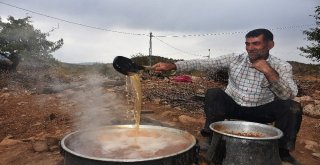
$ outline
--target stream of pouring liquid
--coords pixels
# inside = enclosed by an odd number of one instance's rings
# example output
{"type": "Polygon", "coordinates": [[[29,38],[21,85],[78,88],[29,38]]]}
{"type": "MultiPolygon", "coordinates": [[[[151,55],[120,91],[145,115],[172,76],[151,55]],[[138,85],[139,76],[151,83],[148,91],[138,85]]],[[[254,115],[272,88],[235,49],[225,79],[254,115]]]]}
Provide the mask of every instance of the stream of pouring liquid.
{"type": "MultiPolygon", "coordinates": [[[[129,84],[127,80],[127,90],[129,89],[128,85],[132,86],[131,87],[134,106],[133,112],[134,116],[135,123],[136,133],[138,133],[140,122],[142,100],[142,96],[141,85],[140,78],[139,74],[133,73],[131,74],[129,74],[130,83],[129,84]]],[[[127,92],[129,92],[128,90],[127,92]]]]}

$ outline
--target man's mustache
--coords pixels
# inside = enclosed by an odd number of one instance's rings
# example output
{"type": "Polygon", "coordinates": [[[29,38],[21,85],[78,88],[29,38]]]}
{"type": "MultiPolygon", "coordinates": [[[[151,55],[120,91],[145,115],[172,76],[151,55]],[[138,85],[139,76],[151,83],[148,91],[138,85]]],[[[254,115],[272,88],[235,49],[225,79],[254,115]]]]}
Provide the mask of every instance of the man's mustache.
{"type": "Polygon", "coordinates": [[[253,58],[258,59],[263,58],[268,56],[268,54],[258,53],[248,53],[250,54],[254,54],[254,56],[250,56],[248,57],[252,59],[253,58]]]}

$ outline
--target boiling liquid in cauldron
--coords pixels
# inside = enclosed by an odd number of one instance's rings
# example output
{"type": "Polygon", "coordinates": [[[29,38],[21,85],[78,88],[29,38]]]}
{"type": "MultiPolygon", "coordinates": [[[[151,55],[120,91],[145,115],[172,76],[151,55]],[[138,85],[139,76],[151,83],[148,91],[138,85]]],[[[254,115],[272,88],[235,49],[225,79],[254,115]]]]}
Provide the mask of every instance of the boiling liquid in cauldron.
{"type": "Polygon", "coordinates": [[[94,157],[112,159],[141,159],[152,158],[171,155],[184,150],[188,148],[192,142],[192,136],[175,132],[172,132],[160,129],[140,128],[138,131],[134,128],[115,128],[102,131],[98,132],[95,136],[90,137],[90,139],[79,136],[79,139],[74,140],[69,144],[70,149],[74,150],[83,155],[94,157]]]}

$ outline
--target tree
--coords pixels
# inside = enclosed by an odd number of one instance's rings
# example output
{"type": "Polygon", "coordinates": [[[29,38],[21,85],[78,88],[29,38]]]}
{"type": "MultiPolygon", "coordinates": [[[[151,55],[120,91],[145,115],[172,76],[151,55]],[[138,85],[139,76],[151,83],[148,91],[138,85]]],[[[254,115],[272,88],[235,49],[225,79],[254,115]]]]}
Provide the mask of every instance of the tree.
{"type": "Polygon", "coordinates": [[[49,41],[46,39],[49,35],[49,33],[43,33],[39,30],[34,28],[30,21],[31,17],[27,17],[20,19],[16,19],[12,16],[7,17],[7,22],[3,22],[0,16],[0,52],[8,52],[12,53],[17,51],[19,55],[29,57],[35,57],[39,59],[46,60],[55,60],[51,54],[52,53],[62,47],[63,43],[63,38],[55,42],[49,41]]]}
{"type": "Polygon", "coordinates": [[[320,6],[317,6],[315,11],[315,15],[313,15],[316,21],[316,28],[310,28],[309,32],[308,30],[303,31],[303,34],[307,35],[307,40],[312,41],[311,46],[301,47],[297,48],[299,49],[305,54],[301,54],[301,55],[311,59],[312,61],[316,61],[319,62],[320,60],[320,6]]]}

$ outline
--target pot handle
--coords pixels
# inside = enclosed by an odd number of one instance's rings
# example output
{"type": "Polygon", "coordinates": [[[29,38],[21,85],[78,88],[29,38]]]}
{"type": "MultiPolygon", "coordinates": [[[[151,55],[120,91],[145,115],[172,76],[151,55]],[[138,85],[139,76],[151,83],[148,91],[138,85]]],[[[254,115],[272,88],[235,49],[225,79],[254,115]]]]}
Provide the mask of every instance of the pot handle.
{"type": "Polygon", "coordinates": [[[207,160],[210,161],[211,161],[217,164],[221,164],[225,156],[226,151],[225,140],[222,139],[222,135],[214,133],[212,137],[211,143],[207,153],[207,160]]]}

